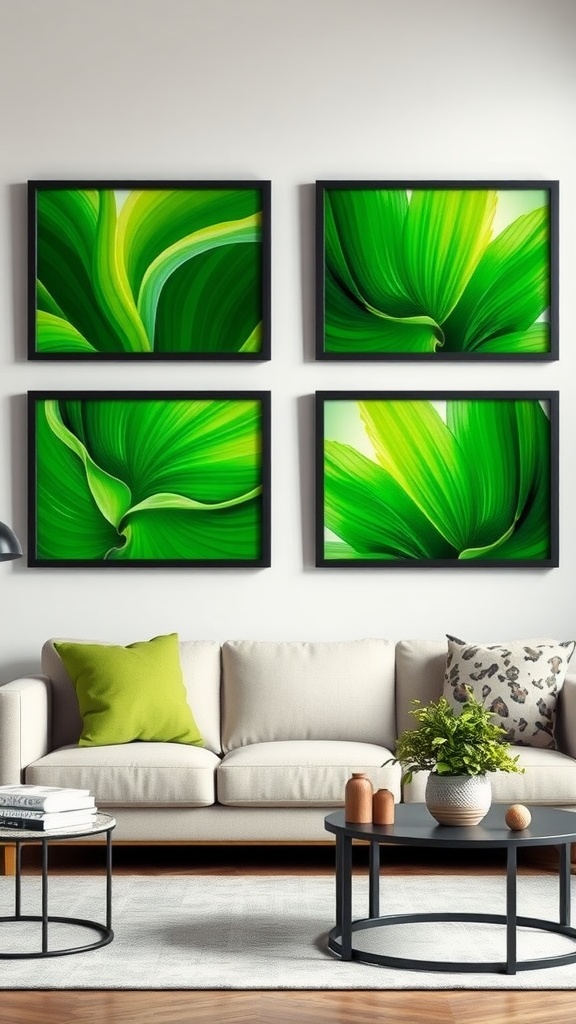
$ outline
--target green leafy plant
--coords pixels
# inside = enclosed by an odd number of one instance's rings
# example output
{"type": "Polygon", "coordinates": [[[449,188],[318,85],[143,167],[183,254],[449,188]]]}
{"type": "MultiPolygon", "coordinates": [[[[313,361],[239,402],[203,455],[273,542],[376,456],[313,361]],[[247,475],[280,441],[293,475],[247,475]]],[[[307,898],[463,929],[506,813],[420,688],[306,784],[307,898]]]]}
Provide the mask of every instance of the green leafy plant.
{"type": "Polygon", "coordinates": [[[373,399],[359,401],[327,399],[324,417],[324,512],[325,526],[324,551],[326,560],[387,561],[401,560],[539,562],[551,557],[551,420],[546,411],[550,406],[537,400],[479,399],[448,399],[442,416],[435,402],[377,396],[373,399]]]}
{"type": "Polygon", "coordinates": [[[410,713],[419,723],[419,728],[403,731],[397,739],[395,757],[385,763],[401,763],[403,770],[403,782],[410,782],[414,773],[425,770],[448,776],[474,776],[496,771],[524,773],[524,769],[518,766],[518,756],[513,757],[508,753],[510,745],[504,740],[507,731],[492,722],[493,714],[473,696],[472,688],[468,688],[468,698],[457,712],[444,696],[425,705],[415,698],[412,702],[413,707],[410,713]]]}
{"type": "Polygon", "coordinates": [[[324,195],[325,247],[325,351],[336,353],[429,353],[531,354],[550,351],[550,212],[546,191],[447,188],[329,188],[324,195]]]}

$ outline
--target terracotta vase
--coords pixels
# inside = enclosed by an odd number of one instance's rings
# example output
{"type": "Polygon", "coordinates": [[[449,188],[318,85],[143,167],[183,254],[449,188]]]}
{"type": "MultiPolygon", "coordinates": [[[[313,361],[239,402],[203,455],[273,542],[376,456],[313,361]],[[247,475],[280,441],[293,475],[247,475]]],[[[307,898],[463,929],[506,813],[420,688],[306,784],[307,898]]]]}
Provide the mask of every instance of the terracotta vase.
{"type": "Polygon", "coordinates": [[[377,825],[390,825],[394,823],[395,808],[393,793],[387,789],[379,789],[374,793],[373,800],[373,823],[377,825]]]}
{"type": "Polygon", "coordinates": [[[364,824],[372,822],[373,787],[367,773],[356,772],[347,782],[345,788],[345,821],[351,823],[364,824]]]}

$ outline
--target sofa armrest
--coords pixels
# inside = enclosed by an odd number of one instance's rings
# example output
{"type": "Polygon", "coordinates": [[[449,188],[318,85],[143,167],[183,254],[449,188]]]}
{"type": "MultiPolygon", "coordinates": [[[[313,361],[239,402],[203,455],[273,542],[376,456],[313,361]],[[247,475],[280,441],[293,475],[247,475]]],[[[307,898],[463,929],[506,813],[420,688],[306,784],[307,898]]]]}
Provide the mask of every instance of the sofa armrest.
{"type": "Polygon", "coordinates": [[[42,675],[19,678],[0,686],[0,785],[19,784],[22,780],[22,773],[28,764],[49,752],[51,735],[50,720],[50,679],[42,675]]]}
{"type": "Polygon", "coordinates": [[[555,733],[556,742],[559,750],[576,760],[576,672],[568,673],[559,695],[555,733]]]}

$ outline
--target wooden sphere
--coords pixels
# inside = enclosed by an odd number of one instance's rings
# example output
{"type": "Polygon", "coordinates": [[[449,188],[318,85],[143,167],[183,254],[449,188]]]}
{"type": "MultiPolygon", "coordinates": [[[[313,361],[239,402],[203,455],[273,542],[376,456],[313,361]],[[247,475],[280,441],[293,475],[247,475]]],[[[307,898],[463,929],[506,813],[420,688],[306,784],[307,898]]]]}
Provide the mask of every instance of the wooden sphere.
{"type": "Polygon", "coordinates": [[[527,828],[531,821],[531,814],[529,810],[526,806],[519,804],[514,804],[509,807],[505,814],[505,821],[508,828],[515,831],[527,828]]]}

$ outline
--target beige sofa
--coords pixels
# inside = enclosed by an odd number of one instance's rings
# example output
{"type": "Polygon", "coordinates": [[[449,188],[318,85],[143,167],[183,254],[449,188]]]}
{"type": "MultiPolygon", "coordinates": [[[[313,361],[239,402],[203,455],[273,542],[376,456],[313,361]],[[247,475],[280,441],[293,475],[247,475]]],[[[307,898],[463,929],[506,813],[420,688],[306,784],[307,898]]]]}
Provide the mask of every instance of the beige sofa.
{"type": "MultiPolygon", "coordinates": [[[[0,685],[0,785],[20,782],[90,788],[100,809],[112,812],[116,819],[115,841],[130,843],[329,842],[323,826],[324,815],[342,804],[345,784],[352,771],[367,770],[375,786],[390,788],[398,801],[423,801],[425,774],[416,775],[411,785],[402,787],[400,767],[394,763],[381,767],[392,755],[397,733],[416,724],[409,713],[414,696],[425,702],[441,695],[446,661],[446,640],[403,640],[367,639],[337,642],[226,642],[180,641],[180,655],[188,699],[205,742],[205,748],[174,743],[134,743],[100,747],[78,747],[81,724],[75,690],[52,641],[43,645],[40,674],[0,685]]],[[[493,801],[548,804],[576,808],[576,672],[568,675],[560,694],[556,732],[559,750],[515,747],[526,774],[496,774],[492,777],[493,801]]]]}

